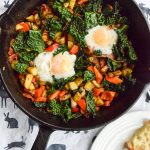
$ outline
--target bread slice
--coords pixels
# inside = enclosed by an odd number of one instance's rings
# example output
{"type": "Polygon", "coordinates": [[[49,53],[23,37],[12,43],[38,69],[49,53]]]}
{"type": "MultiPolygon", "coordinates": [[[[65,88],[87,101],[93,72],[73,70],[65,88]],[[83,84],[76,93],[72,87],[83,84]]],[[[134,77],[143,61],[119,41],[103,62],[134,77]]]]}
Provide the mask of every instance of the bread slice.
{"type": "Polygon", "coordinates": [[[144,127],[139,128],[129,140],[129,141],[125,143],[125,147],[129,150],[150,150],[150,120],[148,121],[146,121],[143,126],[144,127]]]}

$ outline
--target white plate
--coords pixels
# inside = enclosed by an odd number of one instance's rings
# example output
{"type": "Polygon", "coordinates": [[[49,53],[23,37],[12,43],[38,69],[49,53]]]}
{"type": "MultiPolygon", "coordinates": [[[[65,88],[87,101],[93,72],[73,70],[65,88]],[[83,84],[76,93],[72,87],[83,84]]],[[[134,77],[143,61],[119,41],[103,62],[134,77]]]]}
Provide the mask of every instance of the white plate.
{"type": "Polygon", "coordinates": [[[150,120],[150,112],[148,111],[140,111],[136,112],[128,113],[124,115],[118,119],[111,123],[106,126],[99,134],[93,144],[91,148],[91,150],[123,150],[124,143],[132,136],[136,129],[140,128],[146,120],[150,120]]]}

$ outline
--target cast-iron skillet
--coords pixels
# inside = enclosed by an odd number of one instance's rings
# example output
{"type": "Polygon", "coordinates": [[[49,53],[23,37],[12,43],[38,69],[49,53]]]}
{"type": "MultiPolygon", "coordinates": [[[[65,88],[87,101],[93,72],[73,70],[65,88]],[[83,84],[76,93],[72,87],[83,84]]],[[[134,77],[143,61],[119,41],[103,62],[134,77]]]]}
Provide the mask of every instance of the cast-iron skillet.
{"type": "MultiPolygon", "coordinates": [[[[125,93],[120,95],[113,103],[111,106],[106,109],[100,111],[95,118],[80,118],[73,120],[66,124],[61,119],[49,114],[45,112],[40,111],[33,106],[30,101],[22,96],[22,89],[16,76],[16,75],[9,65],[7,53],[9,46],[10,39],[16,34],[15,30],[15,26],[18,22],[23,21],[25,17],[32,13],[36,6],[41,4],[45,2],[45,0],[16,0],[11,6],[9,10],[0,17],[0,25],[1,29],[0,42],[0,71],[3,82],[10,96],[15,102],[19,107],[22,110],[28,115],[37,121],[41,124],[48,127],[47,129],[43,128],[44,134],[40,134],[42,139],[40,141],[45,142],[39,147],[34,149],[38,150],[45,149],[42,147],[46,143],[46,139],[48,136],[49,131],[47,130],[50,128],[54,129],[69,130],[85,130],[95,128],[103,125],[109,122],[123,114],[137,99],[142,91],[146,83],[150,82],[150,30],[147,23],[144,18],[141,12],[137,6],[133,1],[129,0],[118,0],[122,8],[122,14],[126,15],[130,22],[129,30],[128,34],[133,44],[133,46],[136,50],[138,56],[138,60],[135,67],[134,74],[137,80],[136,84],[125,93]]],[[[103,0],[106,2],[111,2],[114,0],[103,0]]]]}

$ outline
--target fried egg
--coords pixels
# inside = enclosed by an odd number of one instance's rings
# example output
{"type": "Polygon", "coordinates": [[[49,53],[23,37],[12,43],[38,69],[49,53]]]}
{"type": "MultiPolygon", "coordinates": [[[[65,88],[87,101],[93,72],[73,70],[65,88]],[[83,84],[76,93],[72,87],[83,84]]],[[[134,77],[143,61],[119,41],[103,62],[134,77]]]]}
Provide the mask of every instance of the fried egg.
{"type": "Polygon", "coordinates": [[[94,51],[99,50],[101,50],[102,54],[106,54],[107,55],[112,54],[112,51],[113,45],[116,45],[118,38],[118,36],[115,30],[110,28],[109,26],[101,26],[97,25],[99,26],[93,27],[93,28],[88,30],[88,33],[85,37],[85,41],[88,47],[94,50],[94,51]]]}
{"type": "Polygon", "coordinates": [[[52,83],[53,81],[53,76],[57,79],[63,78],[65,79],[69,77],[71,77],[76,74],[75,73],[74,67],[76,59],[76,56],[74,55],[69,54],[69,52],[65,51],[67,52],[57,54],[56,56],[53,56],[53,52],[44,52],[39,54],[34,60],[34,65],[36,66],[38,73],[39,76],[41,81],[44,81],[52,83]]]}

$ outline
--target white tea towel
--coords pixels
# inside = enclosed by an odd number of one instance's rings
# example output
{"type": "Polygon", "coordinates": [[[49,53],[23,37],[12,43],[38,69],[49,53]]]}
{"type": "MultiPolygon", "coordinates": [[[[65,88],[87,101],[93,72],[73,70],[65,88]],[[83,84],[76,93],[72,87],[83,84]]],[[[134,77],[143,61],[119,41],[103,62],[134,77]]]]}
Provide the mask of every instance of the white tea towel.
{"type": "MultiPolygon", "coordinates": [[[[39,129],[37,124],[31,119],[26,116],[11,100],[0,84],[0,150],[7,150],[11,149],[12,150],[31,150],[31,148],[37,136],[39,129]]],[[[84,131],[77,132],[77,131],[72,132],[62,131],[54,131],[51,135],[48,142],[47,149],[48,150],[89,150],[90,147],[94,139],[101,129],[102,128],[99,128],[86,131],[84,131]]],[[[130,109],[130,111],[141,110],[150,110],[150,104],[149,104],[145,102],[146,94],[148,87],[147,85],[147,87],[142,93],[142,94],[135,105],[130,109]]],[[[149,21],[150,21],[150,0],[136,0],[136,1],[142,10],[149,21]]],[[[7,9],[12,2],[14,0],[0,0],[0,14],[7,10],[7,9]]]]}

